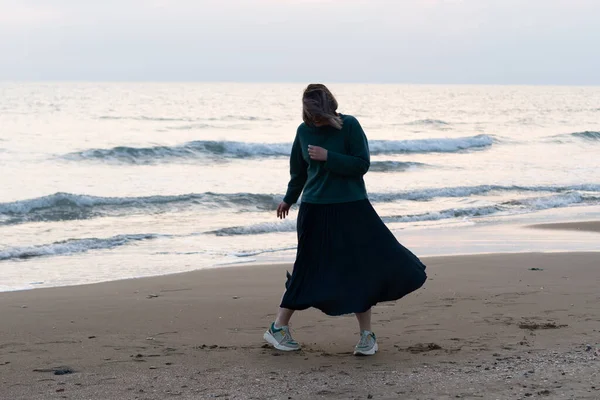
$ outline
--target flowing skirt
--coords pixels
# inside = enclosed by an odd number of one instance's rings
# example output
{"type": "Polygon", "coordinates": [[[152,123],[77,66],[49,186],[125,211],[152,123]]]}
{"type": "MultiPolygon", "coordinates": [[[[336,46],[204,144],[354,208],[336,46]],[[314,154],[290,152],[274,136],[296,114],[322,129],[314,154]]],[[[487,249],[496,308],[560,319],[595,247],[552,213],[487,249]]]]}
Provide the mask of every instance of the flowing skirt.
{"type": "Polygon", "coordinates": [[[368,200],[335,204],[321,204],[301,203],[297,223],[298,242],[297,255],[292,274],[287,274],[286,290],[280,306],[297,311],[314,307],[329,315],[339,315],[365,312],[379,302],[397,300],[421,287],[427,278],[424,264],[411,252],[399,243],[377,214],[368,200]]]}

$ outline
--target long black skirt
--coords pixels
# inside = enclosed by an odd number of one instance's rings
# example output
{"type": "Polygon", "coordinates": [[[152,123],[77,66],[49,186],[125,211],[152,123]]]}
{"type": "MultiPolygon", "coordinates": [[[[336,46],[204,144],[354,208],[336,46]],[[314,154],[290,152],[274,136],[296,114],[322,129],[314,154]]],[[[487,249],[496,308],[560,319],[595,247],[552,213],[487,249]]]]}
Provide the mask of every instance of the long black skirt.
{"type": "Polygon", "coordinates": [[[397,300],[421,287],[426,280],[425,265],[411,252],[399,243],[377,214],[368,199],[354,202],[334,204],[319,204],[301,203],[297,222],[298,242],[297,254],[292,275],[288,274],[285,293],[280,306],[294,311],[315,307],[330,316],[365,312],[379,302],[397,300]]]}

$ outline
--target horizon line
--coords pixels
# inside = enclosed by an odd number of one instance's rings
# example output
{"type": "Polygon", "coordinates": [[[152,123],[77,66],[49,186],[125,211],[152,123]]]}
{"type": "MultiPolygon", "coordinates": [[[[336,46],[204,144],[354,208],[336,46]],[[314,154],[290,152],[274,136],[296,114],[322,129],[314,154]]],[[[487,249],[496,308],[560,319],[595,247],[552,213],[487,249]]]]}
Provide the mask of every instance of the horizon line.
{"type": "Polygon", "coordinates": [[[300,81],[296,80],[288,81],[252,81],[242,80],[238,81],[232,80],[170,80],[114,80],[92,79],[88,80],[72,79],[59,80],[55,79],[33,79],[29,80],[15,79],[0,79],[0,83],[112,83],[163,84],[220,84],[279,85],[285,84],[294,85],[305,85],[314,82],[339,85],[387,85],[410,86],[533,86],[537,87],[541,86],[550,87],[599,87],[600,83],[588,83],[590,84],[579,83],[575,84],[571,83],[461,83],[453,82],[449,83],[437,82],[433,83],[415,82],[392,82],[370,81],[329,81],[325,80],[319,81],[300,81]]]}

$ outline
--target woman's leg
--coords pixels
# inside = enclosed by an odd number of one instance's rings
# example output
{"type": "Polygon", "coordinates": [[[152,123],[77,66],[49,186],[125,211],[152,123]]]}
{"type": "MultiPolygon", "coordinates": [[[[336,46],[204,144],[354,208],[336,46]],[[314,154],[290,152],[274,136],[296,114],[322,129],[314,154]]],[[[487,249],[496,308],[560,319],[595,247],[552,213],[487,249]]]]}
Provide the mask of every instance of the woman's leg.
{"type": "Polygon", "coordinates": [[[365,312],[361,313],[357,313],[355,314],[357,318],[359,325],[360,331],[371,331],[371,309],[370,309],[365,312]]]}
{"type": "Polygon", "coordinates": [[[355,346],[354,355],[365,355],[363,356],[374,355],[378,351],[378,347],[375,334],[371,330],[371,308],[365,312],[355,314],[359,323],[360,331],[361,331],[359,343],[355,346]]]}
{"type": "Polygon", "coordinates": [[[280,328],[283,326],[288,326],[291,318],[294,312],[294,310],[283,308],[280,307],[275,322],[275,326],[276,328],[280,328]]]}

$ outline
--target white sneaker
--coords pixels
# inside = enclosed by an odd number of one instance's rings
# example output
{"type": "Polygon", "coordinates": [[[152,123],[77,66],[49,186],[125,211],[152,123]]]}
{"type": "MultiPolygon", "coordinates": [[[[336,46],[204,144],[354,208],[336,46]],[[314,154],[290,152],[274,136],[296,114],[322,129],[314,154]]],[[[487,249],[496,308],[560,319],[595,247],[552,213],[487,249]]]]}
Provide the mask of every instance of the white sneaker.
{"type": "Polygon", "coordinates": [[[376,336],[373,332],[367,331],[362,331],[360,334],[360,339],[357,345],[355,346],[354,355],[359,356],[365,356],[374,355],[378,350],[378,345],[376,340],[376,336]]]}
{"type": "Polygon", "coordinates": [[[296,351],[301,349],[301,347],[292,337],[288,326],[283,326],[280,328],[276,328],[273,322],[270,327],[263,336],[264,339],[275,348],[279,350],[286,351],[296,351]]]}

